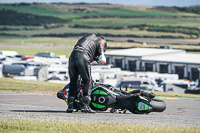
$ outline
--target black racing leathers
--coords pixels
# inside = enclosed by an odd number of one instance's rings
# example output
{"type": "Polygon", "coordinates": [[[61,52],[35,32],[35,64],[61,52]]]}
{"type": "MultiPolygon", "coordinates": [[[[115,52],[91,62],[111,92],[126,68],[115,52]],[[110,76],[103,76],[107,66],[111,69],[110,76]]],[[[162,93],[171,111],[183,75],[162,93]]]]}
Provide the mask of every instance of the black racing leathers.
{"type": "Polygon", "coordinates": [[[103,48],[101,44],[100,46],[99,40],[94,33],[90,33],[80,38],[82,39],[79,39],[72,52],[69,59],[69,69],[70,83],[69,96],[74,97],[75,97],[77,90],[77,85],[78,75],[80,74],[81,77],[84,85],[83,95],[86,96],[90,95],[91,85],[91,67],[90,63],[95,60],[95,57],[99,56],[102,54],[103,48]]]}

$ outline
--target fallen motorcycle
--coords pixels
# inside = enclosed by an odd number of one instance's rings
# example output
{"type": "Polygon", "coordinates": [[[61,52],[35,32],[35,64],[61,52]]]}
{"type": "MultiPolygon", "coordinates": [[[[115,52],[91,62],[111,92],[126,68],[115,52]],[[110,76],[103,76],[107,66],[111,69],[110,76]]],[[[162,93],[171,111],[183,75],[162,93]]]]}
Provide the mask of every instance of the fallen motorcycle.
{"type": "MultiPolygon", "coordinates": [[[[114,88],[112,85],[100,83],[98,82],[93,82],[92,84],[91,101],[90,106],[93,110],[100,111],[106,111],[109,107],[111,113],[117,112],[121,112],[126,113],[127,110],[135,114],[147,114],[151,112],[162,112],[166,109],[166,105],[164,101],[160,99],[156,99],[154,93],[142,90],[134,90],[130,92],[127,91],[127,87],[125,91],[123,90],[114,88]]],[[[82,101],[83,93],[82,88],[83,90],[83,84],[79,84],[77,85],[78,89],[77,94],[75,98],[74,107],[77,111],[79,111],[82,105],[82,101]]],[[[66,101],[67,105],[68,104],[67,99],[68,101],[69,88],[69,84],[57,93],[57,97],[66,101]]]]}

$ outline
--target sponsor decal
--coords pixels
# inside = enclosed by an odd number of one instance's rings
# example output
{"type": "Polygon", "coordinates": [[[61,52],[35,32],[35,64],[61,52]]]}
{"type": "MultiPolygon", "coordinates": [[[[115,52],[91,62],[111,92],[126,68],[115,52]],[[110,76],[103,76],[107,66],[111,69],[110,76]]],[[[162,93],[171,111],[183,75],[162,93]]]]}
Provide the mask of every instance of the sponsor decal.
{"type": "Polygon", "coordinates": [[[139,102],[138,105],[138,110],[142,111],[145,110],[151,110],[152,108],[152,107],[142,102],[139,102]]]}

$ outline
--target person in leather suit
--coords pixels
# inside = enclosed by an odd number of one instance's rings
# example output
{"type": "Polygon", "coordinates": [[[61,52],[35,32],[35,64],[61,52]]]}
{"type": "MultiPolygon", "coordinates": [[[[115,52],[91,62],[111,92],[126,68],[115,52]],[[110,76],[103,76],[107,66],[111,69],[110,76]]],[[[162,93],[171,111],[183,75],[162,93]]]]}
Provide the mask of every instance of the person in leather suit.
{"type": "Polygon", "coordinates": [[[69,68],[70,84],[69,91],[68,106],[67,113],[72,113],[74,109],[74,105],[75,97],[77,90],[77,84],[78,76],[80,75],[82,79],[82,81],[84,85],[83,93],[83,97],[82,102],[83,100],[83,105],[81,108],[81,112],[92,113],[96,113],[89,106],[91,99],[90,97],[91,93],[91,62],[96,61],[100,64],[106,64],[106,58],[104,54],[106,50],[107,46],[107,42],[106,41],[103,37],[99,37],[99,38],[93,33],[89,33],[80,38],[74,47],[69,59],[69,65],[68,70],[69,68]]]}

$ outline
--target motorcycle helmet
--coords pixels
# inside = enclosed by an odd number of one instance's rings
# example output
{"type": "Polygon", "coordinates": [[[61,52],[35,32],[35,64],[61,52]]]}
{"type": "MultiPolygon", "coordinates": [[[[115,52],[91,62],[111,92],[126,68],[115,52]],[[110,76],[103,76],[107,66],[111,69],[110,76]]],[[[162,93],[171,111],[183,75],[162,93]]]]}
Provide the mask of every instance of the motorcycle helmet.
{"type": "Polygon", "coordinates": [[[102,44],[104,48],[104,52],[105,52],[107,48],[107,44],[106,40],[102,37],[100,37],[99,40],[100,40],[100,44],[102,44]]]}

